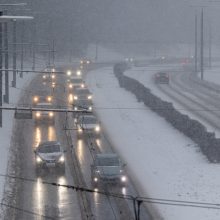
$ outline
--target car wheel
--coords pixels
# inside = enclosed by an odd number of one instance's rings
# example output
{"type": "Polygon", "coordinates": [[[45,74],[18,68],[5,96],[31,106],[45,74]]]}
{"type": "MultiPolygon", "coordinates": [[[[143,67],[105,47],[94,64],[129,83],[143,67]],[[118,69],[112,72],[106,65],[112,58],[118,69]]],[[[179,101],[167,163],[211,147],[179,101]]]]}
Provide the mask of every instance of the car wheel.
{"type": "Polygon", "coordinates": [[[60,167],[60,170],[62,174],[65,174],[65,165],[64,165],[60,167]]]}
{"type": "Polygon", "coordinates": [[[41,168],[37,166],[35,169],[36,175],[39,176],[41,175],[41,168]]]}
{"type": "Polygon", "coordinates": [[[78,139],[82,139],[83,134],[81,133],[77,133],[77,137],[78,139]]]}

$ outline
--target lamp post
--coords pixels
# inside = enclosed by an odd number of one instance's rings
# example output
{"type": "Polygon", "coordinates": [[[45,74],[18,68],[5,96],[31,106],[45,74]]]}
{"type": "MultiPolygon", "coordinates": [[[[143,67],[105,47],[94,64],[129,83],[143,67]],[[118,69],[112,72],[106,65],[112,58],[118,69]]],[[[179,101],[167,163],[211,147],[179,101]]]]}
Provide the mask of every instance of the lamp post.
{"type": "Polygon", "coordinates": [[[202,7],[201,14],[201,37],[200,41],[201,45],[201,51],[200,49],[201,54],[200,56],[201,62],[200,60],[201,75],[201,80],[205,79],[204,78],[204,34],[203,27],[204,29],[203,24],[203,9],[202,7]]]}
{"type": "MultiPolygon", "coordinates": [[[[0,12],[0,68],[2,69],[2,23],[5,23],[10,21],[19,20],[29,20],[34,18],[31,16],[13,16],[3,15],[3,12],[0,12]]],[[[2,71],[1,69],[0,72],[0,107],[2,107],[2,71]]],[[[2,110],[0,110],[0,127],[2,127],[2,110]]],[[[5,85],[8,86],[8,85],[9,84],[5,85]]]]}

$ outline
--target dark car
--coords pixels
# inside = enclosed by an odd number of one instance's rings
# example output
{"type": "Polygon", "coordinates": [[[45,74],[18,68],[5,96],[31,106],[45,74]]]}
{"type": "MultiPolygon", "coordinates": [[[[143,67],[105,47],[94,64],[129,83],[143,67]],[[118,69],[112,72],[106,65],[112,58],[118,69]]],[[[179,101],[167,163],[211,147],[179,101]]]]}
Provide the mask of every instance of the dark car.
{"type": "Polygon", "coordinates": [[[165,72],[159,72],[155,74],[155,83],[162,84],[169,84],[169,74],[165,72]]]}

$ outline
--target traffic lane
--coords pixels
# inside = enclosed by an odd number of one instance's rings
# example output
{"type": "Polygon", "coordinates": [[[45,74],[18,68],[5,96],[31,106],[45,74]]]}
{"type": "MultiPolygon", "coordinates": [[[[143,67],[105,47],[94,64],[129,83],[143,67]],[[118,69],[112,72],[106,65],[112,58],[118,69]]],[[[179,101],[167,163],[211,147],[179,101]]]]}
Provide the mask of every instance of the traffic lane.
{"type": "MultiPolygon", "coordinates": [[[[93,193],[90,195],[91,207],[92,205],[93,214],[95,215],[96,219],[100,219],[100,220],[104,219],[109,220],[116,219],[120,219],[120,213],[118,212],[117,205],[113,199],[107,196],[99,194],[100,193],[93,193]]],[[[91,177],[90,164],[91,166],[93,160],[92,156],[93,154],[91,146],[89,146],[88,141],[83,138],[76,141],[75,150],[76,155],[79,161],[81,170],[83,174],[87,187],[92,189],[93,187],[91,183],[91,177]]]]}
{"type": "MultiPolygon", "coordinates": [[[[94,138],[96,137],[90,135],[86,135],[86,133],[83,137],[86,144],[87,142],[87,146],[90,146],[93,150],[93,153],[100,153],[98,152],[107,153],[115,153],[115,150],[112,144],[104,130],[105,129],[101,127],[101,133],[100,138],[94,138]],[[95,147],[96,150],[94,150],[95,147]]],[[[121,195],[127,195],[135,197],[138,195],[138,190],[137,192],[136,187],[132,180],[129,176],[129,174],[126,170],[126,166],[125,168],[125,174],[127,178],[127,179],[126,183],[124,187],[119,184],[112,184],[104,183],[100,184],[98,188],[99,188],[100,191],[105,191],[108,193],[113,193],[121,195]]],[[[115,199],[114,203],[116,204],[118,211],[122,215],[125,210],[127,204],[130,210],[130,215],[129,217],[134,220],[133,203],[131,200],[121,199],[115,198],[115,199]]],[[[151,219],[151,217],[148,213],[147,208],[143,205],[142,204],[141,211],[141,219],[151,219]]],[[[113,202],[113,198],[111,198],[113,202]]],[[[124,163],[123,160],[122,163],[124,163]]]]}
{"type": "MultiPolygon", "coordinates": [[[[81,186],[88,188],[92,188],[91,183],[90,165],[92,160],[92,156],[87,144],[88,143],[85,143],[83,139],[77,139],[77,136],[74,129],[73,125],[69,122],[74,120],[73,119],[72,117],[71,120],[68,120],[68,126],[72,128],[73,128],[73,130],[69,130],[67,131],[71,133],[72,141],[72,142],[68,144],[73,144],[74,146],[73,150],[76,156],[79,163],[79,168],[84,180],[81,186]]],[[[88,195],[90,203],[92,210],[92,214],[94,215],[95,219],[100,219],[100,220],[104,219],[109,220],[115,219],[119,219],[119,215],[116,210],[116,206],[115,203],[105,196],[100,197],[100,195],[96,193],[89,193],[86,195],[88,195]]],[[[64,122],[64,126],[65,125],[66,117],[64,113],[60,113],[60,121],[64,122]]],[[[58,133],[61,135],[64,130],[58,133]]],[[[68,162],[73,165],[73,162],[69,161],[68,162]]]]}
{"type": "MultiPolygon", "coordinates": [[[[56,139],[56,134],[54,126],[50,126],[44,125],[34,126],[34,122],[28,121],[24,125],[19,126],[19,131],[23,131],[22,135],[19,134],[20,137],[25,137],[24,140],[21,140],[22,150],[24,153],[22,156],[21,160],[25,158],[21,171],[21,176],[36,179],[38,180],[34,183],[26,182],[25,181],[21,183],[21,191],[19,200],[18,205],[23,209],[32,211],[40,214],[40,216],[29,214],[25,212],[19,213],[19,219],[43,219],[43,215],[55,217],[61,217],[67,219],[72,219],[73,215],[77,219],[82,219],[79,212],[79,208],[77,205],[77,199],[74,192],[68,190],[60,187],[58,188],[53,186],[47,185],[41,183],[42,181],[55,182],[67,184],[73,184],[72,177],[67,166],[66,172],[65,176],[60,176],[53,172],[47,173],[48,174],[39,177],[35,175],[35,168],[34,155],[33,151],[39,142],[45,140],[51,140],[56,139]]],[[[31,86],[37,85],[34,80],[30,85],[29,90],[31,86]]],[[[32,87],[33,91],[37,87],[32,87]]],[[[37,81],[39,81],[39,77],[37,77],[37,81]]],[[[31,95],[34,93],[30,93],[30,97],[31,95]]]]}

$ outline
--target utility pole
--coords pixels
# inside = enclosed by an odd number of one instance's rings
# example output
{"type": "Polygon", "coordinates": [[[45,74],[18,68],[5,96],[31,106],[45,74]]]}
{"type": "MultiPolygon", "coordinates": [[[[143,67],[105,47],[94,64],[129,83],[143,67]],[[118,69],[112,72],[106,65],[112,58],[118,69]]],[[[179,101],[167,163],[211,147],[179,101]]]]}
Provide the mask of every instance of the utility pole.
{"type": "Polygon", "coordinates": [[[14,70],[13,72],[13,76],[12,87],[16,87],[16,48],[17,50],[16,45],[16,19],[14,19],[13,22],[13,70],[14,70]]]}
{"type": "Polygon", "coordinates": [[[5,88],[4,101],[5,103],[9,103],[9,74],[8,70],[9,66],[9,62],[8,47],[8,23],[6,22],[4,22],[4,48],[5,54],[4,52],[5,56],[4,60],[5,72],[5,88]]]}
{"type": "MultiPolygon", "coordinates": [[[[2,52],[2,24],[0,21],[0,107],[2,107],[2,65],[3,67],[2,63],[3,65],[2,52]]],[[[0,109],[0,127],[2,127],[2,109],[0,109]]],[[[2,15],[2,12],[1,13],[2,15]]]]}
{"type": "Polygon", "coordinates": [[[32,56],[33,54],[32,59],[32,69],[34,72],[35,68],[35,61],[36,55],[35,57],[36,53],[35,55],[35,48],[36,50],[35,45],[35,41],[36,27],[36,22],[33,23],[32,40],[33,38],[32,47],[32,54],[33,52],[32,56]]]}
{"type": "Polygon", "coordinates": [[[200,49],[201,53],[200,57],[201,59],[200,63],[201,67],[200,65],[201,71],[201,80],[205,79],[204,78],[204,50],[203,52],[204,46],[204,36],[203,36],[204,34],[203,27],[204,29],[203,24],[203,9],[202,7],[201,14],[201,43],[200,41],[201,45],[201,51],[200,49]]]}
{"type": "Polygon", "coordinates": [[[212,64],[212,30],[211,21],[209,24],[209,67],[211,70],[212,64]]]}
{"type": "Polygon", "coordinates": [[[197,60],[198,52],[197,37],[197,14],[195,14],[195,50],[194,59],[195,65],[194,70],[196,74],[197,72],[197,65],[198,61],[197,60]]]}
{"type": "Polygon", "coordinates": [[[98,59],[98,42],[96,42],[96,43],[95,47],[96,45],[95,52],[95,61],[99,60],[98,59]]]}
{"type": "Polygon", "coordinates": [[[55,63],[55,42],[53,38],[52,47],[52,64],[54,67],[55,63]]]}
{"type": "Polygon", "coordinates": [[[24,21],[22,21],[22,25],[21,23],[22,27],[21,34],[21,68],[20,77],[23,78],[23,71],[22,73],[23,67],[24,53],[24,44],[23,46],[24,38],[24,24],[25,26],[24,21]]]}

